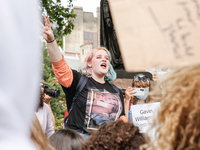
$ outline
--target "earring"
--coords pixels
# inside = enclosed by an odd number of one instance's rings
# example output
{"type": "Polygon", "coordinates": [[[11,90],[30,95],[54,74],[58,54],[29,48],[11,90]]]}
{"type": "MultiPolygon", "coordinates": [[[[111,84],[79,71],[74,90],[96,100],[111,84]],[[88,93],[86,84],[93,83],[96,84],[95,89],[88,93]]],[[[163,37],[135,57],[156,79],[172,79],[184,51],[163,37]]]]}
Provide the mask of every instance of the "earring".
{"type": "Polygon", "coordinates": [[[92,69],[90,68],[88,68],[88,73],[90,77],[92,74],[92,69]]]}
{"type": "Polygon", "coordinates": [[[111,75],[108,73],[107,72],[106,77],[109,77],[111,75]]]}

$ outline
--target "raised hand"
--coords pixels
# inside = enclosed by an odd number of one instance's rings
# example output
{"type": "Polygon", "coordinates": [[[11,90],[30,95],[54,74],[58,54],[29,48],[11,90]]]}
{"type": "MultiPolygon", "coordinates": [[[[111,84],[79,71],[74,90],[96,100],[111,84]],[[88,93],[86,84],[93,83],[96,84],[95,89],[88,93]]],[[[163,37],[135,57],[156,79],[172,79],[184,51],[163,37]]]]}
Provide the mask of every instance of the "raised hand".
{"type": "Polygon", "coordinates": [[[130,99],[135,96],[132,95],[136,93],[135,91],[132,91],[136,88],[128,87],[125,92],[125,99],[128,100],[132,100],[130,99]]]}
{"type": "Polygon", "coordinates": [[[46,40],[48,44],[47,43],[47,48],[51,62],[56,62],[61,60],[62,58],[62,53],[61,53],[56,41],[52,30],[51,27],[51,25],[48,17],[44,16],[44,19],[45,25],[42,25],[43,29],[43,36],[45,40],[46,40]]]}
{"type": "Polygon", "coordinates": [[[44,15],[44,19],[45,25],[46,26],[42,25],[43,27],[43,38],[48,42],[50,42],[54,40],[54,36],[53,32],[51,28],[51,24],[50,23],[49,18],[44,15]]]}
{"type": "Polygon", "coordinates": [[[44,101],[46,104],[50,105],[51,97],[49,95],[45,94],[44,95],[43,103],[44,101]]]}

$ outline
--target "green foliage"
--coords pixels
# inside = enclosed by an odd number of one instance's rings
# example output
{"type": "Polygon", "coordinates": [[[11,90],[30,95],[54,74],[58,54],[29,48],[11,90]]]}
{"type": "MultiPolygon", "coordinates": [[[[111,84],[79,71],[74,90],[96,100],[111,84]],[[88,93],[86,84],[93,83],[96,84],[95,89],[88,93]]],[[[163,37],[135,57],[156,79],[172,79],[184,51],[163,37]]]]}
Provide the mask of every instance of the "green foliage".
{"type": "Polygon", "coordinates": [[[55,29],[56,30],[55,35],[55,36],[57,39],[58,45],[62,47],[62,40],[61,40],[58,42],[59,37],[63,37],[65,35],[70,34],[74,27],[74,23],[73,22],[76,17],[76,13],[75,15],[73,12],[72,6],[73,8],[72,0],[65,0],[69,3],[68,4],[67,8],[66,8],[62,5],[61,0],[40,0],[40,1],[42,5],[40,8],[43,14],[47,13],[47,15],[49,18],[51,23],[56,23],[57,25],[55,29]]]}
{"type": "MultiPolygon", "coordinates": [[[[76,18],[76,14],[73,13],[73,11],[72,6],[73,8],[72,1],[74,0],[66,0],[68,3],[67,9],[62,5],[61,0],[40,0],[41,4],[42,4],[39,8],[42,12],[43,16],[46,13],[49,18],[51,23],[56,24],[56,28],[54,29],[53,29],[58,45],[62,47],[63,43],[62,38],[63,36],[71,33],[74,27],[74,19],[76,18]]],[[[47,49],[45,43],[43,43],[43,49],[44,47],[43,54],[43,81],[47,83],[49,86],[49,88],[58,89],[61,91],[59,98],[51,98],[51,107],[55,117],[56,121],[55,125],[55,129],[58,129],[62,128],[62,123],[64,115],[66,108],[65,99],[65,95],[62,89],[60,84],[57,81],[52,68],[52,64],[48,55],[47,49]]]]}
{"type": "Polygon", "coordinates": [[[43,49],[44,47],[43,54],[43,81],[48,84],[49,88],[57,89],[60,90],[60,96],[57,98],[51,98],[51,107],[56,120],[55,127],[55,129],[61,129],[62,127],[62,123],[66,109],[65,99],[65,95],[60,84],[57,81],[55,76],[53,72],[52,65],[52,64],[48,55],[47,48],[44,42],[43,44],[43,49]]]}

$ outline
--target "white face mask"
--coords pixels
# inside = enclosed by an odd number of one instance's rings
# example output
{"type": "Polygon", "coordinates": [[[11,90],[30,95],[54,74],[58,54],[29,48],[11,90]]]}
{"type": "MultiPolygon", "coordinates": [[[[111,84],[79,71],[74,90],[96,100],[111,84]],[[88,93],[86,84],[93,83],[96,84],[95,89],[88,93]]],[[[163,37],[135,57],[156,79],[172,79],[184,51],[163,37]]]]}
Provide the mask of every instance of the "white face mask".
{"type": "Polygon", "coordinates": [[[145,100],[147,98],[149,91],[149,86],[146,90],[145,88],[144,95],[137,95],[136,97],[141,100],[145,100]]]}

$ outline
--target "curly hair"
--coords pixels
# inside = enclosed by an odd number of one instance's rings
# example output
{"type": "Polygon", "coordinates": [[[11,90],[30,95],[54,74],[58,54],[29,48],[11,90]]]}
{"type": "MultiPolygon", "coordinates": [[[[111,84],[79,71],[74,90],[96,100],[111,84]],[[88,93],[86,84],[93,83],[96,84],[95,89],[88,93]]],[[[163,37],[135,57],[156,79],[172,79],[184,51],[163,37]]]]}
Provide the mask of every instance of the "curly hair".
{"type": "MultiPolygon", "coordinates": [[[[94,48],[93,50],[88,53],[84,61],[80,67],[79,68],[79,72],[83,75],[88,76],[86,77],[91,77],[90,67],[89,69],[88,67],[88,62],[92,62],[91,61],[95,54],[98,50],[103,50],[107,52],[109,59],[110,63],[111,61],[111,55],[109,51],[104,47],[97,47],[99,48],[94,48]]],[[[110,65],[107,75],[108,73],[108,76],[105,76],[104,80],[107,81],[114,81],[116,78],[116,73],[113,68],[111,64],[110,65]]]]}
{"type": "Polygon", "coordinates": [[[191,149],[195,150],[200,149],[200,99],[200,65],[194,65],[192,66],[179,68],[168,74],[168,75],[164,80],[164,87],[161,89],[158,84],[152,94],[155,100],[161,100],[161,106],[156,117],[154,118],[154,122],[151,129],[156,129],[154,140],[147,139],[148,143],[143,147],[149,150],[161,150],[165,149],[172,150],[187,150],[191,149]]]}
{"type": "Polygon", "coordinates": [[[139,133],[139,128],[134,126],[132,123],[126,123],[120,120],[117,120],[117,121],[102,125],[99,129],[99,130],[93,132],[87,142],[83,145],[82,150],[127,150],[139,150],[139,146],[145,143],[145,139],[141,133],[139,133]]]}
{"type": "Polygon", "coordinates": [[[39,107],[38,108],[44,107],[43,106],[43,102],[45,95],[44,90],[45,89],[41,88],[41,92],[40,97],[39,107]]]}

